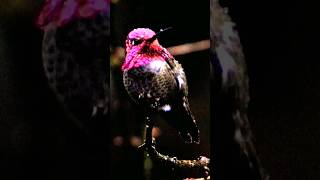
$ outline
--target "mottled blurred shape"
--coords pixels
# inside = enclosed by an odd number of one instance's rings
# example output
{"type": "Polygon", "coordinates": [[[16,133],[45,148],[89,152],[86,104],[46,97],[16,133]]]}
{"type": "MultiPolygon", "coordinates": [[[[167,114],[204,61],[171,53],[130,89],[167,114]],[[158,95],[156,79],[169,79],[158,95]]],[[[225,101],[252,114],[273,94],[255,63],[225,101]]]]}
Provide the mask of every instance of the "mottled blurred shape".
{"type": "Polygon", "coordinates": [[[247,111],[249,103],[249,79],[245,60],[240,39],[236,30],[235,24],[228,14],[228,9],[221,7],[218,0],[211,0],[210,11],[210,30],[211,42],[212,88],[212,101],[211,105],[214,122],[214,144],[213,165],[216,169],[215,174],[217,179],[229,179],[233,177],[256,180],[262,179],[264,180],[268,178],[261,165],[254,146],[254,138],[247,115],[247,111]]]}
{"type": "Polygon", "coordinates": [[[109,1],[105,0],[47,0],[36,22],[44,32],[42,47],[42,54],[44,70],[50,86],[55,93],[68,114],[80,128],[91,134],[99,134],[99,137],[106,139],[105,131],[109,110],[109,60],[110,54],[109,49],[110,31],[109,18],[110,20],[109,1]]]}

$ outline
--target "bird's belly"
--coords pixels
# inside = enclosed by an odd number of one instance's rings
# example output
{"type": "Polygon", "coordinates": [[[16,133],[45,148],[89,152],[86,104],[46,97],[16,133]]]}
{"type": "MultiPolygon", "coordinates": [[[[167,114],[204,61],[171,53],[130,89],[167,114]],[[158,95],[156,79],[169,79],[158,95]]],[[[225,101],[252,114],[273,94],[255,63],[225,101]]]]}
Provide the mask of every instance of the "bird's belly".
{"type": "Polygon", "coordinates": [[[174,97],[177,91],[177,87],[175,79],[173,74],[170,70],[170,68],[165,61],[163,65],[161,62],[154,62],[156,63],[151,63],[145,66],[141,66],[137,68],[134,68],[124,72],[123,77],[124,85],[128,93],[133,100],[139,104],[145,104],[150,105],[155,102],[159,103],[159,105],[167,103],[174,97]]]}

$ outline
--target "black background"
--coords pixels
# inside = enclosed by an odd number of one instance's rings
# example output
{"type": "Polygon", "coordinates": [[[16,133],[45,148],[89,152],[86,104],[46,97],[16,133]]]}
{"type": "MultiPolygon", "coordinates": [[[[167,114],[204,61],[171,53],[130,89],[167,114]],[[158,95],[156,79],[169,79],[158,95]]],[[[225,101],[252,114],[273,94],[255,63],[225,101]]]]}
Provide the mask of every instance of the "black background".
{"type": "Polygon", "coordinates": [[[273,180],[290,179],[319,179],[320,160],[319,151],[320,134],[318,129],[319,125],[319,111],[318,107],[320,82],[318,76],[320,65],[318,61],[318,31],[317,11],[312,8],[313,4],[305,1],[224,1],[223,4],[229,6],[229,11],[238,28],[245,54],[249,71],[251,99],[249,109],[249,117],[256,139],[256,147],[264,166],[273,180]]]}
{"type": "MultiPolygon", "coordinates": [[[[256,147],[264,166],[274,180],[293,179],[317,180],[320,176],[319,154],[320,148],[319,114],[318,105],[320,98],[320,85],[318,74],[320,66],[318,62],[317,27],[317,10],[311,10],[309,3],[300,1],[242,1],[223,2],[230,7],[230,13],[237,25],[243,46],[249,70],[251,99],[249,110],[249,117],[256,139],[256,147]]],[[[33,26],[33,21],[40,6],[33,3],[31,12],[18,11],[12,14],[5,14],[1,21],[0,37],[2,46],[0,50],[0,117],[0,163],[2,179],[18,179],[29,177],[45,179],[54,179],[102,176],[106,174],[104,162],[91,157],[92,153],[100,150],[94,147],[86,139],[69,121],[65,121],[58,104],[46,84],[41,62],[41,32],[33,26]],[[11,142],[19,142],[17,147],[11,142]]],[[[152,24],[153,18],[157,18],[161,23],[154,23],[151,28],[158,29],[181,23],[181,28],[191,30],[184,33],[191,39],[200,39],[207,36],[209,32],[209,22],[207,32],[201,31],[198,27],[204,21],[194,18],[195,13],[209,13],[209,4],[207,9],[195,1],[187,2],[183,1],[173,4],[171,0],[154,2],[144,1],[130,1],[133,6],[140,3],[149,16],[143,18],[152,24]],[[198,37],[192,32],[199,29],[198,37]]],[[[132,22],[137,20],[135,14],[129,14],[125,11],[120,13],[122,17],[132,22]]],[[[123,32],[142,25],[138,24],[128,23],[123,32]]],[[[175,37],[182,43],[185,39],[183,35],[175,37]]],[[[122,35],[122,39],[113,43],[120,45],[126,36],[122,35]]],[[[165,41],[165,46],[173,45],[177,42],[165,41]]]]}

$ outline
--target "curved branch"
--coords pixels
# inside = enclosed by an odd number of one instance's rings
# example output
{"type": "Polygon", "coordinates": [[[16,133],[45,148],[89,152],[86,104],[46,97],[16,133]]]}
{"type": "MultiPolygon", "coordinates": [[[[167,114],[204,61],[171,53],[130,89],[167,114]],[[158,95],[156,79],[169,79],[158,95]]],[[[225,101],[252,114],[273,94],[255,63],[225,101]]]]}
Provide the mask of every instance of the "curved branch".
{"type": "Polygon", "coordinates": [[[208,179],[210,176],[210,167],[209,169],[210,160],[209,158],[202,156],[195,160],[179,160],[175,157],[169,157],[171,156],[164,155],[157,151],[155,145],[152,140],[152,134],[153,122],[147,116],[146,133],[146,137],[145,142],[146,143],[141,146],[148,154],[153,161],[162,165],[167,168],[172,170],[177,177],[184,178],[201,178],[208,179]]]}

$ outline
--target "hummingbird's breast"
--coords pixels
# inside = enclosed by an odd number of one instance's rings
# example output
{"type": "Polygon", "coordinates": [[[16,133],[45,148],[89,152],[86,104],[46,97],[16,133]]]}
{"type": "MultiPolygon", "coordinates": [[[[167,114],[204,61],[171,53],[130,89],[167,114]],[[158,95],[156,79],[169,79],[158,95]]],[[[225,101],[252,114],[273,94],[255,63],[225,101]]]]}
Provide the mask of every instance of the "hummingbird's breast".
{"type": "Polygon", "coordinates": [[[124,85],[128,93],[133,100],[139,104],[143,104],[152,105],[157,104],[162,105],[169,102],[174,96],[176,92],[177,85],[175,80],[174,75],[166,61],[160,58],[158,59],[152,59],[147,63],[134,68],[129,69],[124,71],[123,75],[123,79],[124,85]]]}

